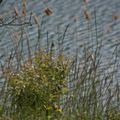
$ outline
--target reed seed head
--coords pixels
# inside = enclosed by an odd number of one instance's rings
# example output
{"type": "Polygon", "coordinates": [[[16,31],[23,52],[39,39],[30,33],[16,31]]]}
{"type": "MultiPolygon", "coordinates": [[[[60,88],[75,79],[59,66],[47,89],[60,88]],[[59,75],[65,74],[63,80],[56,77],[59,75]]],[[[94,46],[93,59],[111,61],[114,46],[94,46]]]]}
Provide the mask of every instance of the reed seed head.
{"type": "Polygon", "coordinates": [[[86,20],[90,21],[91,17],[90,13],[86,10],[84,10],[84,15],[86,20]]]}
{"type": "Polygon", "coordinates": [[[53,13],[51,9],[50,8],[46,8],[44,11],[46,15],[51,16],[53,13]]]}
{"type": "Polygon", "coordinates": [[[19,12],[17,7],[14,8],[15,16],[19,16],[19,12]]]}

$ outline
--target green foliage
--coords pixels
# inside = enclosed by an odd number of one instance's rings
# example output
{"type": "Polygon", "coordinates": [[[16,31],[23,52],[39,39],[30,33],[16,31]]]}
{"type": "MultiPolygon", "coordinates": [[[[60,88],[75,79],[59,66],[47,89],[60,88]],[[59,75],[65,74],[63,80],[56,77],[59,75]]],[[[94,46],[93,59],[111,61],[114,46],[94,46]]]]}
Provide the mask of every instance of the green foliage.
{"type": "MultiPolygon", "coordinates": [[[[85,17],[88,22],[88,28],[91,34],[95,26],[95,33],[96,43],[91,43],[91,41],[82,45],[80,51],[77,51],[75,58],[72,62],[72,64],[68,64],[70,63],[66,57],[62,53],[55,57],[54,48],[54,43],[49,43],[49,37],[47,32],[47,52],[50,50],[50,52],[46,53],[39,51],[42,46],[42,40],[41,27],[37,16],[31,13],[30,17],[29,22],[25,21],[28,16],[26,16],[26,2],[27,1],[23,0],[23,4],[22,19],[24,14],[25,19],[22,20],[17,7],[15,9],[15,13],[16,17],[20,23],[15,25],[21,26],[21,28],[26,28],[25,24],[32,25],[31,18],[33,18],[38,30],[38,37],[37,44],[34,40],[36,46],[35,51],[33,49],[30,45],[31,43],[29,38],[25,37],[26,44],[25,44],[23,35],[28,36],[28,30],[22,29],[20,33],[21,37],[17,36],[14,42],[15,42],[15,47],[7,57],[5,65],[2,65],[3,74],[5,78],[5,80],[1,94],[3,91],[3,103],[0,107],[0,120],[120,120],[120,96],[119,81],[115,82],[117,77],[116,72],[118,69],[119,62],[118,61],[118,51],[116,45],[109,64],[108,59],[103,60],[102,55],[103,50],[100,49],[104,46],[101,40],[105,37],[98,37],[98,30],[96,18],[96,13],[95,16],[95,24],[92,26],[90,25],[92,20],[87,9],[84,13],[85,17]],[[26,53],[28,57],[26,62],[26,53]],[[34,51],[39,53],[35,54],[34,55],[34,51]],[[32,59],[31,56],[35,56],[32,59]],[[18,44],[16,41],[19,41],[18,44]],[[25,52],[28,51],[28,53],[25,52]]],[[[63,33],[63,37],[58,35],[58,52],[64,52],[64,40],[69,24],[63,33]]],[[[49,16],[53,13],[50,8],[46,8],[44,12],[49,16]]],[[[5,25],[12,25],[11,22],[5,25]]],[[[77,30],[74,31],[75,35],[76,34],[77,30]]],[[[92,37],[91,40],[95,37],[90,35],[92,37]]],[[[12,20],[14,24],[14,20],[12,20]]]]}
{"type": "MultiPolygon", "coordinates": [[[[71,69],[69,74],[71,74],[70,83],[70,91],[67,97],[66,98],[66,102],[64,108],[64,114],[63,116],[64,120],[120,120],[120,108],[119,103],[120,105],[119,92],[119,83],[114,83],[116,79],[113,78],[116,76],[116,70],[117,68],[113,66],[112,67],[108,61],[106,65],[109,66],[109,70],[108,68],[104,69],[102,67],[103,60],[101,56],[101,52],[100,45],[98,45],[94,52],[89,48],[87,48],[87,44],[84,52],[83,50],[83,54],[80,59],[76,54],[76,56],[75,60],[72,65],[72,69],[71,69]]],[[[112,61],[116,66],[117,62],[118,61],[114,61],[114,58],[112,61]]]]}
{"type": "Polygon", "coordinates": [[[53,56],[51,58],[51,54],[42,53],[38,54],[33,58],[29,60],[23,65],[19,71],[15,71],[10,70],[6,73],[8,85],[7,90],[7,100],[9,101],[10,117],[14,119],[14,120],[24,118],[25,120],[29,119],[34,120],[42,117],[42,119],[51,119],[59,117],[59,116],[62,112],[62,111],[60,107],[60,99],[62,99],[62,95],[64,95],[67,91],[67,82],[66,78],[68,74],[68,61],[63,57],[65,56],[61,55],[57,57],[53,56]]]}

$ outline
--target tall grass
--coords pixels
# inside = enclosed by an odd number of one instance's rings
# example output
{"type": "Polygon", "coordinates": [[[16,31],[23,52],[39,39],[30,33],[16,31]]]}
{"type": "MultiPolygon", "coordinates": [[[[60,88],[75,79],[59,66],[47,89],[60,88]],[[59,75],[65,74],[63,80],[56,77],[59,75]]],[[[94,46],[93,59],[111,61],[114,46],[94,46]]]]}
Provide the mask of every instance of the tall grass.
{"type": "MultiPolygon", "coordinates": [[[[119,71],[118,50],[117,45],[113,52],[109,61],[102,56],[103,40],[98,40],[98,30],[97,26],[96,13],[95,16],[95,29],[96,41],[94,45],[92,45],[89,43],[83,45],[76,49],[76,55],[69,57],[64,53],[64,41],[66,34],[67,30],[69,29],[70,25],[67,26],[63,34],[63,35],[59,41],[59,45],[55,45],[50,41],[47,32],[47,49],[42,48],[41,43],[42,39],[41,34],[41,25],[38,18],[35,14],[30,15],[29,22],[26,22],[27,17],[26,8],[26,2],[23,0],[22,18],[17,8],[15,8],[15,14],[18,20],[23,22],[19,24],[21,27],[21,31],[20,38],[16,39],[15,46],[7,57],[5,63],[1,65],[2,74],[4,79],[4,83],[1,92],[1,96],[0,119],[25,120],[29,119],[30,120],[120,120],[120,88],[119,81],[117,75],[119,71]],[[26,25],[31,25],[31,20],[33,20],[37,26],[38,34],[38,39],[36,43],[35,48],[30,45],[31,43],[28,36],[26,38],[26,45],[24,45],[23,37],[28,34],[24,29],[26,25]],[[58,50],[53,48],[58,46],[58,50]]],[[[89,12],[85,10],[84,13],[85,17],[89,24],[92,19],[89,15],[89,12]]],[[[52,11],[48,8],[44,10],[47,16],[51,15],[52,11]]],[[[11,25],[16,25],[12,23],[11,25]]],[[[85,0],[85,4],[87,3],[85,0]]]]}
{"type": "Polygon", "coordinates": [[[113,61],[113,65],[112,63],[103,64],[102,61],[100,50],[101,48],[102,47],[98,46],[95,51],[94,53],[87,47],[84,48],[83,55],[80,59],[77,56],[71,71],[70,79],[69,77],[70,83],[70,91],[66,99],[66,103],[64,107],[65,116],[63,116],[67,119],[72,120],[76,119],[81,120],[79,119],[88,120],[102,120],[102,119],[106,120],[115,119],[119,120],[120,115],[119,111],[120,109],[119,104],[120,106],[119,95],[119,84],[115,78],[117,70],[116,63],[117,65],[116,60],[113,61]],[[104,65],[104,67],[101,66],[104,65]]]}

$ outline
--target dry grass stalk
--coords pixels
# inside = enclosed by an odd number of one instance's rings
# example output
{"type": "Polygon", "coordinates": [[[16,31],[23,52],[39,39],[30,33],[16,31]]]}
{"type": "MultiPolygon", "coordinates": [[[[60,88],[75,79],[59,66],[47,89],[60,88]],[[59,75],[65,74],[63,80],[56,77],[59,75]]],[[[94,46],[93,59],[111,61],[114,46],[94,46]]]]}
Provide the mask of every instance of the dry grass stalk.
{"type": "Polygon", "coordinates": [[[23,0],[22,3],[23,8],[22,11],[22,16],[26,16],[27,15],[26,10],[26,0],[23,0]]]}
{"type": "Polygon", "coordinates": [[[15,16],[19,16],[18,4],[18,0],[16,0],[16,5],[14,9],[15,15],[15,16]]]}
{"type": "Polygon", "coordinates": [[[0,23],[3,22],[3,18],[0,14],[0,23]]]}
{"type": "Polygon", "coordinates": [[[53,13],[51,9],[50,8],[46,8],[44,11],[46,15],[51,16],[53,13]]]}
{"type": "Polygon", "coordinates": [[[14,39],[16,46],[18,46],[19,41],[20,37],[19,34],[21,33],[15,32],[12,34],[12,36],[14,39]]]}
{"type": "Polygon", "coordinates": [[[39,25],[39,20],[38,15],[37,17],[35,13],[33,16],[35,23],[35,24],[39,25]]]}
{"type": "Polygon", "coordinates": [[[14,8],[15,16],[19,16],[19,12],[17,7],[14,8]]]}

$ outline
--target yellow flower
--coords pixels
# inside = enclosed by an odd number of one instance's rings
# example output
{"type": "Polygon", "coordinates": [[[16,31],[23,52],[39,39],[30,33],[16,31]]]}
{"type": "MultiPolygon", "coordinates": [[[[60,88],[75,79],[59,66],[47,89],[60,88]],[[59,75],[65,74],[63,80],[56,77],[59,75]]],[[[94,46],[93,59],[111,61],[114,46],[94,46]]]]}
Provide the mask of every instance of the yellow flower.
{"type": "Polygon", "coordinates": [[[62,113],[62,109],[57,109],[58,112],[62,113]]]}

